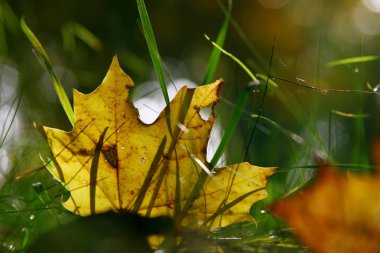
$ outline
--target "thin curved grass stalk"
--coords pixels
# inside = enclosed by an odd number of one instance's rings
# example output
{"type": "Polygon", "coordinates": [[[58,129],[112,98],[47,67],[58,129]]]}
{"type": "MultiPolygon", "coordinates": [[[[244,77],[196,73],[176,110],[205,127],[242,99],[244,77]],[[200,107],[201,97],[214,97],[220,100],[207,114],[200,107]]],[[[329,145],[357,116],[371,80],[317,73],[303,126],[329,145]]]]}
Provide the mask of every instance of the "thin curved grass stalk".
{"type": "Polygon", "coordinates": [[[22,17],[20,24],[22,30],[33,47],[37,53],[38,57],[41,61],[42,65],[46,68],[53,82],[54,87],[59,99],[62,106],[72,126],[73,126],[76,120],[71,104],[65,91],[62,84],[58,78],[54,70],[50,60],[45,50],[42,45],[34,34],[28,26],[22,17]]]}

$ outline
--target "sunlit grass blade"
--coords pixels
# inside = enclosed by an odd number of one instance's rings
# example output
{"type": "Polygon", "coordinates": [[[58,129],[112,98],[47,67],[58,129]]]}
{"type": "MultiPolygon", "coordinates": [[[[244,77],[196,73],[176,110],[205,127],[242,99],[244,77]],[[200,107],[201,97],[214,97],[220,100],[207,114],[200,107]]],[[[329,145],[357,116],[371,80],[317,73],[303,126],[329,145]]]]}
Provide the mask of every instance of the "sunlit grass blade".
{"type": "Polygon", "coordinates": [[[367,62],[376,61],[380,59],[380,56],[370,55],[368,56],[363,56],[347,58],[337,60],[328,62],[326,64],[327,67],[331,67],[340,65],[344,65],[356,63],[363,63],[367,62]]]}
{"type": "MultiPolygon", "coordinates": [[[[210,56],[206,70],[205,76],[203,80],[202,84],[207,84],[213,81],[214,75],[220,58],[221,52],[219,49],[214,47],[210,56]]],[[[233,2],[229,1],[229,5],[227,13],[225,14],[225,18],[217,38],[216,43],[218,46],[223,47],[228,31],[231,14],[232,3],[233,2]]]]}
{"type": "Polygon", "coordinates": [[[64,44],[64,48],[68,51],[72,51],[75,46],[75,37],[79,38],[81,40],[87,45],[95,51],[100,51],[103,47],[103,45],[101,41],[90,31],[85,27],[77,22],[72,21],[67,23],[62,27],[62,31],[61,31],[64,44]]]}
{"type": "Polygon", "coordinates": [[[342,112],[343,111],[333,110],[332,108],[331,113],[344,117],[349,118],[366,118],[370,116],[367,114],[357,114],[342,112]]]}
{"type": "Polygon", "coordinates": [[[253,74],[251,70],[240,60],[232,54],[224,49],[219,45],[213,41],[206,35],[205,34],[205,38],[211,42],[213,46],[219,50],[224,54],[229,57],[239,65],[248,75],[252,80],[253,81],[258,81],[257,77],[253,74]]]}
{"type": "Polygon", "coordinates": [[[162,92],[167,106],[170,102],[167,87],[164,75],[164,69],[162,65],[161,58],[157,46],[153,31],[144,0],[137,0],[138,11],[140,16],[142,26],[147,44],[152,61],[162,92]]]}
{"type": "Polygon", "coordinates": [[[47,54],[42,45],[34,34],[30,29],[26,23],[24,19],[21,19],[20,25],[22,30],[37,53],[42,63],[47,70],[53,82],[54,87],[63,108],[72,126],[74,125],[75,121],[75,117],[72,106],[64,89],[60,81],[54,71],[50,60],[47,54]]]}

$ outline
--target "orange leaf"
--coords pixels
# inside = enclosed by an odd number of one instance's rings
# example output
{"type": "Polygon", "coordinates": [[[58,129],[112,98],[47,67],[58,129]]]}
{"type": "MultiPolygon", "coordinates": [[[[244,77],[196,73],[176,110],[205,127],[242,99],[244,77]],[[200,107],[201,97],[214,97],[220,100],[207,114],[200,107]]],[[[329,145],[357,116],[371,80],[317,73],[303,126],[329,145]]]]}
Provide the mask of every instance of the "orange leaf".
{"type": "Polygon", "coordinates": [[[314,252],[319,253],[347,253],[362,252],[371,253],[380,252],[380,190],[379,186],[380,179],[380,175],[344,175],[333,168],[326,166],[321,169],[314,184],[296,195],[279,201],[272,206],[273,212],[287,221],[294,230],[299,239],[314,252]]]}

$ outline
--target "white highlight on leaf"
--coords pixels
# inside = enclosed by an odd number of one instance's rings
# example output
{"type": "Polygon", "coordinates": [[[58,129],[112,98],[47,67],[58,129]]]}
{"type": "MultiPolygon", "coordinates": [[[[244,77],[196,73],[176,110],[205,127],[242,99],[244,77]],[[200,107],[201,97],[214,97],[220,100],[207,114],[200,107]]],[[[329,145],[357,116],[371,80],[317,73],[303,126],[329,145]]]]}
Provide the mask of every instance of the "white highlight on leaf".
{"type": "Polygon", "coordinates": [[[178,121],[177,125],[181,130],[182,131],[185,133],[188,133],[189,131],[187,127],[183,124],[179,122],[178,121]]]}
{"type": "Polygon", "coordinates": [[[205,164],[197,157],[193,154],[190,154],[192,158],[206,173],[211,177],[215,176],[213,174],[214,172],[209,170],[205,164]]]}
{"type": "MultiPolygon", "coordinates": [[[[132,102],[139,112],[139,117],[141,121],[147,124],[152,124],[157,118],[166,105],[158,82],[154,81],[150,81],[139,85],[134,88],[132,102]]],[[[209,141],[207,148],[207,155],[206,157],[207,161],[211,161],[222,139],[223,131],[220,124],[216,121],[211,131],[209,141]]],[[[188,79],[183,78],[173,79],[173,82],[169,83],[167,87],[170,100],[172,100],[180,88],[186,86],[189,88],[194,88],[198,87],[195,83],[188,79]]],[[[201,108],[200,113],[203,120],[208,120],[212,111],[207,108],[201,108]]],[[[225,155],[222,155],[217,166],[221,167],[225,166],[225,155]]],[[[186,133],[185,126],[176,125],[186,133]]]]}

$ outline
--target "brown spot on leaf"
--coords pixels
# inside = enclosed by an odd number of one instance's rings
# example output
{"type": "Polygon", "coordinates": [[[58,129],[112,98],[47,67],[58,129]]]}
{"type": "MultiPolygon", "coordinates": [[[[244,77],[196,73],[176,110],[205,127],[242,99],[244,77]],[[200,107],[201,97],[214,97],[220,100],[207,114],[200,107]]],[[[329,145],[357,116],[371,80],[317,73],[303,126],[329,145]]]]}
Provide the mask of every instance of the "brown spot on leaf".
{"type": "Polygon", "coordinates": [[[111,146],[105,146],[102,148],[102,152],[106,159],[111,165],[113,167],[116,169],[118,168],[118,159],[116,147],[115,145],[111,146]]]}
{"type": "Polygon", "coordinates": [[[80,149],[78,152],[78,155],[85,156],[93,156],[95,154],[95,150],[80,149]]]}

